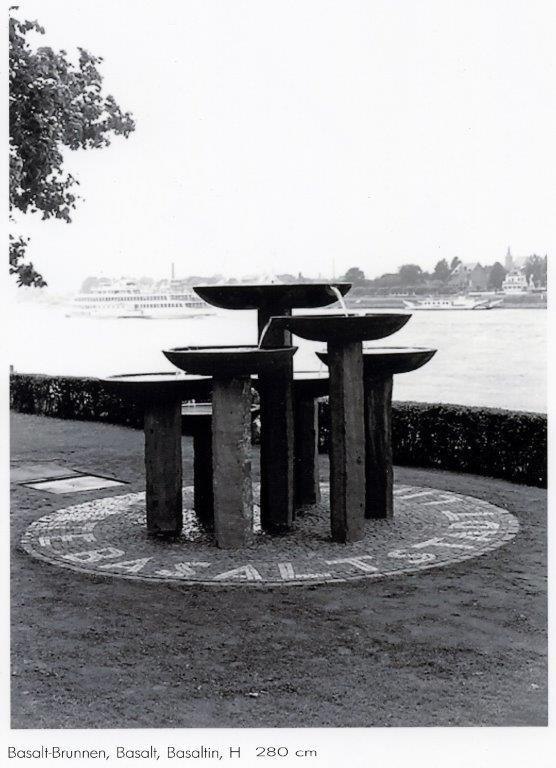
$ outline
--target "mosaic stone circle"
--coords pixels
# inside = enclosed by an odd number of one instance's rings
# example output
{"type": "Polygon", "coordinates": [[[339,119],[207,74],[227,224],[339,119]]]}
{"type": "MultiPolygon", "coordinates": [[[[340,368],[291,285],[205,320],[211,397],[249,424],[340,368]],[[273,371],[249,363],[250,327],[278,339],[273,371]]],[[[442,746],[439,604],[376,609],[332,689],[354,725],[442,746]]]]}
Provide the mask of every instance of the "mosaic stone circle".
{"type": "MultiPolygon", "coordinates": [[[[518,531],[518,521],[509,512],[480,499],[435,489],[400,485],[395,488],[395,514],[392,520],[366,520],[364,538],[356,543],[338,544],[331,541],[329,529],[329,489],[327,484],[321,484],[321,504],[302,509],[296,517],[294,530],[284,536],[270,536],[261,531],[257,503],[254,508],[254,536],[249,547],[239,550],[219,550],[210,535],[198,526],[193,508],[193,487],[184,487],[184,525],[182,535],[174,541],[165,541],[147,535],[144,508],[146,494],[137,492],[88,501],[54,512],[32,523],[23,536],[22,546],[31,556],[61,567],[84,573],[137,580],[186,584],[264,586],[316,584],[361,579],[374,579],[449,565],[486,554],[512,539],[518,531]]],[[[255,502],[259,494],[255,487],[255,502]]]]}

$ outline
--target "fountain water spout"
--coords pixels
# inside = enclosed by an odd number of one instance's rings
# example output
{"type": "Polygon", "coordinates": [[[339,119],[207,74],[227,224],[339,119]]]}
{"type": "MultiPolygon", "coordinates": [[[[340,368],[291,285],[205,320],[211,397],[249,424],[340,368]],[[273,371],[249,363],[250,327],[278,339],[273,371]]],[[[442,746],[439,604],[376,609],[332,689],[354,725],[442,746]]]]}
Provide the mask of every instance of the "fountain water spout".
{"type": "Polygon", "coordinates": [[[336,286],[331,285],[330,287],[333,292],[337,297],[341,307],[346,317],[350,315],[349,314],[342,294],[336,286]]]}

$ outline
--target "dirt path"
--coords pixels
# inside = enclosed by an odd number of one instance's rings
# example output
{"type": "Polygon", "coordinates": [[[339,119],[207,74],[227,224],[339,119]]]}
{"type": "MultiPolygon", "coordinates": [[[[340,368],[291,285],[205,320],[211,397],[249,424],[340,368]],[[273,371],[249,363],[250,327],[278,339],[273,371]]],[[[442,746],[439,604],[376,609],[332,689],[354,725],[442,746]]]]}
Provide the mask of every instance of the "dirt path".
{"type": "MultiPolygon", "coordinates": [[[[546,494],[542,490],[474,476],[399,468],[395,478],[400,482],[447,489],[485,499],[514,513],[522,529],[511,543],[480,558],[449,567],[371,582],[264,590],[153,585],[75,574],[29,558],[17,545],[26,526],[44,514],[103,493],[56,496],[12,485],[12,727],[20,728],[275,727],[362,726],[545,725],[547,720],[546,661],[546,494]]],[[[124,492],[143,489],[142,433],[133,430],[99,424],[71,422],[14,414],[12,421],[12,461],[56,461],[78,469],[128,480],[124,492]]],[[[191,449],[185,440],[184,483],[192,481],[191,449]]]]}

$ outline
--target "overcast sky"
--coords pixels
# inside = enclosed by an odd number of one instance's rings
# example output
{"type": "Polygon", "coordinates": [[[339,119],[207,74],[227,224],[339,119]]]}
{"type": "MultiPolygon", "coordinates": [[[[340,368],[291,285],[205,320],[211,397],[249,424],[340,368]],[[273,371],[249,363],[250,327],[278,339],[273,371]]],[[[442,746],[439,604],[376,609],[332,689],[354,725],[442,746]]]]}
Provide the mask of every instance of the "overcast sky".
{"type": "Polygon", "coordinates": [[[439,258],[489,262],[503,260],[508,244],[516,256],[554,251],[556,109],[554,105],[553,2],[502,0],[333,0],[148,0],[22,0],[18,16],[38,19],[48,34],[37,42],[72,51],[79,45],[104,58],[105,90],[136,118],[137,128],[128,140],[116,138],[109,149],[69,154],[68,165],[81,182],[82,199],[71,223],[25,219],[25,229],[33,237],[31,256],[55,290],[77,287],[88,274],[167,276],[173,260],[178,275],[222,273],[233,276],[260,271],[331,275],[358,265],[371,277],[412,261],[430,270],[439,258]]]}

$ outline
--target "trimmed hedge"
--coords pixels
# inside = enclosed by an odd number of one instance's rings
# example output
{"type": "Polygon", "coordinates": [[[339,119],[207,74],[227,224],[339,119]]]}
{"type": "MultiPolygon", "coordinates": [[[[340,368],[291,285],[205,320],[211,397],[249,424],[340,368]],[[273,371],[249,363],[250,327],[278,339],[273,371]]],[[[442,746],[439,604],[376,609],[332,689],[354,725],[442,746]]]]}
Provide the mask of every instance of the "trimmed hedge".
{"type": "Polygon", "coordinates": [[[396,461],[400,464],[436,467],[456,471],[501,478],[522,484],[545,487],[547,483],[547,419],[545,414],[507,411],[501,409],[413,403],[397,403],[393,426],[396,461]]]}
{"type": "Polygon", "coordinates": [[[101,380],[92,378],[61,376],[51,376],[36,374],[10,374],[10,408],[17,412],[49,416],[64,419],[99,421],[140,428],[143,424],[143,412],[140,406],[108,389],[101,380]]]}
{"type": "MultiPolygon", "coordinates": [[[[394,402],[392,408],[392,435],[394,462],[399,465],[433,468],[500,478],[522,484],[545,487],[547,482],[547,417],[543,414],[447,404],[434,404],[411,402],[394,402]]],[[[321,402],[319,445],[323,450],[327,450],[329,423],[328,402],[321,402]]]]}
{"type": "MultiPolygon", "coordinates": [[[[393,439],[394,461],[401,465],[440,469],[496,477],[523,484],[546,487],[547,475],[547,417],[543,414],[487,408],[410,402],[393,403],[393,439]]],[[[15,411],[67,419],[100,421],[134,427],[142,427],[142,410],[139,406],[108,390],[101,380],[78,377],[60,377],[30,374],[10,374],[10,407],[15,411]]],[[[329,432],[328,402],[322,401],[320,405],[319,447],[327,451],[329,432]]]]}

